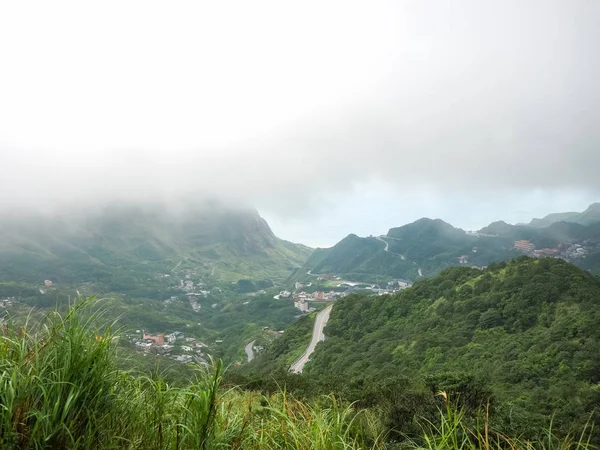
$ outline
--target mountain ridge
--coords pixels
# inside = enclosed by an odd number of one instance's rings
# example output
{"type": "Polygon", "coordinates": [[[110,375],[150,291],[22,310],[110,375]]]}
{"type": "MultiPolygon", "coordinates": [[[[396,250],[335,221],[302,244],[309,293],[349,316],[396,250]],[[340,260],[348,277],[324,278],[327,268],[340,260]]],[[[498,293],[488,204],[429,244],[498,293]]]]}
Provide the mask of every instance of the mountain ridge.
{"type": "Polygon", "coordinates": [[[577,223],[583,225],[589,225],[600,222],[600,202],[593,202],[584,212],[575,212],[553,213],[541,218],[535,218],[530,221],[528,225],[534,227],[546,227],[557,222],[568,222],[577,223]]]}
{"type": "Polygon", "coordinates": [[[70,217],[57,215],[51,216],[31,215],[27,217],[10,217],[0,220],[0,231],[4,238],[0,244],[0,278],[38,283],[48,278],[71,283],[110,279],[119,270],[151,270],[165,273],[181,261],[194,261],[198,265],[208,264],[216,268],[222,278],[233,280],[246,277],[285,278],[289,270],[304,263],[313,249],[277,238],[263,218],[253,209],[211,205],[188,211],[173,212],[164,207],[140,207],[119,205],[86,215],[70,217]]]}

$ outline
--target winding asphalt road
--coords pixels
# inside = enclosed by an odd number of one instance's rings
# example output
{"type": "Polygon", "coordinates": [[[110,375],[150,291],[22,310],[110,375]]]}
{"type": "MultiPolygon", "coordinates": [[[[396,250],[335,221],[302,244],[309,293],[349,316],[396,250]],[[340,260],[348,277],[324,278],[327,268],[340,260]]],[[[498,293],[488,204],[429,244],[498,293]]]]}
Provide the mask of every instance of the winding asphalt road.
{"type": "Polygon", "coordinates": [[[385,246],[384,251],[388,252],[388,246],[389,246],[388,242],[383,239],[380,237],[375,237],[375,239],[385,244],[385,246]]]}
{"type": "MultiPolygon", "coordinates": [[[[383,236],[379,236],[373,237],[377,240],[385,244],[385,246],[384,251],[388,252],[389,244],[383,237],[390,239],[400,240],[401,239],[392,238],[391,237],[382,235],[383,236]]],[[[401,257],[402,260],[406,260],[405,256],[401,254],[393,252],[389,252],[392,253],[395,254],[401,257]]]]}
{"type": "Polygon", "coordinates": [[[254,347],[255,340],[253,340],[245,346],[245,351],[247,355],[248,359],[248,362],[252,361],[254,358],[253,345],[254,347]]]}
{"type": "Polygon", "coordinates": [[[333,304],[331,304],[317,314],[313,328],[312,339],[306,350],[299,359],[294,362],[290,368],[290,371],[294,373],[301,373],[305,365],[309,360],[310,355],[312,354],[318,342],[323,341],[325,337],[323,332],[324,328],[327,323],[333,304]]]}

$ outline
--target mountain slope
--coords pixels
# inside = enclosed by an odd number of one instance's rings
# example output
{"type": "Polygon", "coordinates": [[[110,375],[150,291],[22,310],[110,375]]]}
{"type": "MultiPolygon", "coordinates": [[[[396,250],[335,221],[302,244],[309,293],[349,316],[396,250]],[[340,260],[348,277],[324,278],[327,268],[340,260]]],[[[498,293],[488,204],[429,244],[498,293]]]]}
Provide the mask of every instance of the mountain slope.
{"type": "Polygon", "coordinates": [[[491,389],[497,402],[496,408],[509,408],[514,417],[532,414],[532,420],[542,420],[556,413],[555,423],[565,426],[573,422],[584,424],[599,401],[600,363],[600,279],[564,261],[555,259],[532,259],[523,257],[506,263],[496,264],[483,271],[466,268],[451,268],[434,278],[422,281],[398,295],[378,297],[349,296],[336,303],[325,331],[327,339],[318,346],[304,372],[307,377],[325,377],[335,375],[343,380],[381,379],[403,376],[432,383],[445,379],[473,379],[491,389]]]}
{"type": "Polygon", "coordinates": [[[434,275],[447,267],[463,264],[483,266],[495,261],[499,261],[518,255],[510,250],[513,242],[492,237],[471,235],[439,219],[422,218],[410,224],[390,229],[386,236],[363,238],[351,234],[329,249],[317,249],[305,264],[305,268],[310,269],[314,273],[333,273],[345,275],[353,275],[357,278],[370,275],[372,279],[378,276],[400,278],[415,280],[419,278],[419,268],[424,276],[434,275]]]}
{"type": "Polygon", "coordinates": [[[535,218],[527,225],[534,227],[546,227],[557,222],[570,222],[585,225],[589,225],[600,222],[600,203],[592,203],[585,211],[580,213],[576,212],[556,213],[550,214],[541,219],[535,218]]]}
{"type": "Polygon", "coordinates": [[[208,275],[216,275],[219,279],[234,280],[244,277],[259,278],[284,278],[292,268],[302,265],[312,251],[307,247],[281,240],[274,235],[266,222],[254,210],[229,208],[213,204],[206,204],[175,213],[161,204],[143,208],[130,205],[117,205],[84,217],[58,217],[22,216],[4,217],[0,222],[0,231],[3,237],[0,247],[0,280],[39,282],[46,279],[67,283],[106,281],[129,274],[142,276],[148,274],[168,273],[182,263],[208,275]]]}
{"type": "Polygon", "coordinates": [[[417,276],[417,268],[412,264],[404,260],[401,255],[384,250],[386,244],[373,238],[361,238],[355,235],[351,234],[331,248],[325,249],[317,249],[306,262],[304,266],[311,269],[313,273],[368,274],[395,277],[417,276]]]}

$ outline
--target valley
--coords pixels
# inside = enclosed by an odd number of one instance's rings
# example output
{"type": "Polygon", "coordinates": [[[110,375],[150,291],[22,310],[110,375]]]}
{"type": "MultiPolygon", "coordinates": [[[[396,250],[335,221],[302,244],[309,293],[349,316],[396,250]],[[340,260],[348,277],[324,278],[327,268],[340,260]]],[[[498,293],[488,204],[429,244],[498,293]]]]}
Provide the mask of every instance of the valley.
{"type": "MultiPolygon", "coordinates": [[[[600,221],[587,224],[535,221],[538,226],[495,222],[477,231],[464,231],[441,220],[425,218],[390,230],[385,235],[362,237],[350,235],[331,248],[314,250],[276,238],[264,220],[253,210],[231,210],[214,205],[169,223],[147,212],[131,210],[121,217],[111,213],[85,228],[82,223],[50,222],[32,228],[11,222],[0,225],[10,238],[0,246],[0,313],[2,323],[23,323],[27,320],[41,320],[53,310],[68,311],[75,297],[95,295],[106,319],[117,320],[120,331],[119,348],[131,369],[148,374],[163,366],[170,383],[186,383],[194,367],[211,368],[216,358],[229,365],[228,376],[233,382],[266,392],[282,385],[300,397],[334,392],[348,401],[385,411],[382,424],[396,413],[399,403],[408,417],[431,414],[437,406],[430,393],[442,391],[458,399],[464,410],[476,415],[486,400],[495,402],[494,424],[513,433],[527,434],[527,420],[541,428],[548,414],[555,414],[561,435],[573,429],[580,433],[594,406],[598,347],[596,302],[599,297],[600,221]],[[512,413],[528,419],[505,427],[512,413]],[[569,401],[573,392],[576,398],[590,398],[586,404],[569,401]]],[[[415,433],[409,422],[395,420],[388,433],[415,433]]],[[[592,214],[577,213],[588,220],[592,214]]]]}

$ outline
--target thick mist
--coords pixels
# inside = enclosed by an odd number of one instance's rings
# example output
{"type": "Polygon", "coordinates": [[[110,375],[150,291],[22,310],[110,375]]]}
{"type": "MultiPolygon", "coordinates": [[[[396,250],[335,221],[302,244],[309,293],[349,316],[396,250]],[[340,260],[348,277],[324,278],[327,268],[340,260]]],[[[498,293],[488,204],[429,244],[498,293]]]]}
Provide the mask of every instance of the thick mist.
{"type": "MultiPolygon", "coordinates": [[[[207,6],[185,1],[169,8],[158,2],[106,2],[92,7],[75,2],[39,3],[32,8],[16,4],[0,6],[0,209],[4,210],[93,210],[115,201],[174,204],[182,199],[217,198],[226,203],[257,206],[275,218],[305,222],[308,229],[353,196],[365,197],[374,228],[386,229],[419,215],[448,216],[465,204],[474,206],[462,216],[486,209],[485,218],[517,218],[516,210],[539,216],[567,203],[560,198],[581,199],[572,209],[600,196],[600,111],[600,62],[598,55],[600,3],[583,1],[483,2],[351,2],[305,3],[293,7],[274,2],[207,6]],[[415,211],[401,216],[384,212],[395,199],[415,211]]],[[[332,216],[344,224],[339,234],[350,231],[357,220],[349,211],[332,216]]]]}

